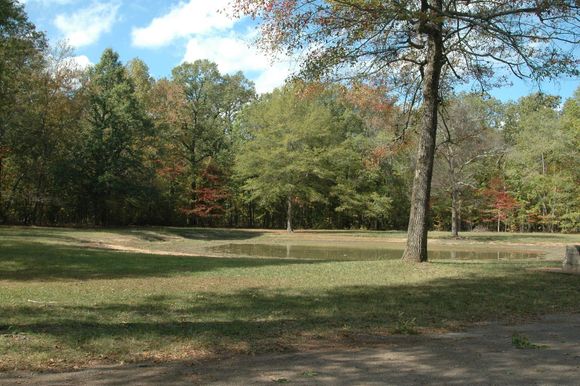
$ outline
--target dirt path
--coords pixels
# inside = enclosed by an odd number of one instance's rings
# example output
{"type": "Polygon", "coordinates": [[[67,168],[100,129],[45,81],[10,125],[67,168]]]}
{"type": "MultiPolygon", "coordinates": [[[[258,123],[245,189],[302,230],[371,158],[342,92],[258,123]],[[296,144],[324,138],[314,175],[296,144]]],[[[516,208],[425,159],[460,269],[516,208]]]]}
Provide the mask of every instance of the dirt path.
{"type": "Polygon", "coordinates": [[[580,314],[551,316],[523,325],[505,325],[494,323],[459,333],[419,336],[390,336],[382,342],[355,349],[309,351],[300,353],[268,355],[227,359],[222,361],[196,363],[148,364],[101,367],[66,373],[39,373],[21,372],[0,374],[0,385],[187,385],[196,384],[213,385],[288,384],[311,385],[454,384],[507,384],[511,385],[560,384],[580,385],[580,314]],[[530,342],[544,347],[533,349],[517,349],[511,344],[514,332],[526,337],[530,342]]]}

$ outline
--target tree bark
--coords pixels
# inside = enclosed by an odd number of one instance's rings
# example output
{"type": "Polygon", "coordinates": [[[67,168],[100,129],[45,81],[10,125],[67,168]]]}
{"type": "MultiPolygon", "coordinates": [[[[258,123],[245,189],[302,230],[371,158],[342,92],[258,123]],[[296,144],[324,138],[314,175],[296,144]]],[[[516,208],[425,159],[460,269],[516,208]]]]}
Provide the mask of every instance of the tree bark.
{"type": "Polygon", "coordinates": [[[460,227],[461,222],[460,209],[460,204],[459,193],[457,189],[453,189],[452,194],[452,203],[451,207],[452,211],[452,217],[451,221],[452,231],[452,236],[456,238],[460,236],[458,234],[460,227]]]}
{"type": "Polygon", "coordinates": [[[288,233],[292,233],[293,232],[292,221],[292,202],[291,197],[289,194],[287,201],[287,231],[288,233]]]}
{"type": "Polygon", "coordinates": [[[426,262],[428,258],[427,252],[428,210],[433,170],[439,103],[439,84],[443,60],[443,43],[441,33],[441,24],[428,26],[428,49],[423,79],[423,115],[419,141],[411,201],[411,206],[406,247],[402,259],[406,261],[417,262],[426,262]]]}
{"type": "MultiPolygon", "coordinates": [[[[195,172],[194,172],[192,176],[192,180],[190,184],[190,194],[191,210],[195,209],[195,207],[197,199],[197,191],[196,193],[197,188],[195,172]]],[[[190,222],[192,226],[198,226],[197,216],[192,213],[191,213],[187,215],[188,217],[188,226],[190,222]]]]}
{"type": "Polygon", "coordinates": [[[252,228],[254,227],[254,215],[253,202],[250,202],[248,205],[248,210],[249,216],[248,220],[249,224],[249,227],[252,228]]]}

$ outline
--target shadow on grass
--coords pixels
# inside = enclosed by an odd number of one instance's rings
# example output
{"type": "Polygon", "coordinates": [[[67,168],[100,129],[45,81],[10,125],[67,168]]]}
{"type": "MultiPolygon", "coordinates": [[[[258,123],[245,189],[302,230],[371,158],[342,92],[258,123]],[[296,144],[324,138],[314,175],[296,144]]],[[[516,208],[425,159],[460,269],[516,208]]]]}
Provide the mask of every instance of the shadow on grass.
{"type": "MultiPolygon", "coordinates": [[[[28,242],[32,238],[34,242],[38,239],[44,239],[68,243],[80,243],[85,242],[73,236],[69,236],[57,233],[59,231],[52,232],[48,230],[43,229],[41,230],[37,229],[11,228],[4,228],[0,227],[0,242],[3,242],[2,238],[8,238],[23,239],[24,242],[28,242]]],[[[71,232],[67,230],[67,234],[71,232]]]]}
{"type": "Polygon", "coordinates": [[[264,232],[256,231],[251,231],[235,229],[224,229],[202,228],[178,228],[169,227],[165,228],[162,228],[162,231],[170,234],[189,239],[212,241],[210,240],[243,240],[255,238],[261,236],[264,232]]]}
{"type": "Polygon", "coordinates": [[[226,268],[236,268],[259,267],[273,265],[308,264],[315,262],[303,259],[230,258],[192,257],[133,253],[69,246],[53,245],[31,242],[15,242],[5,241],[0,244],[0,280],[19,281],[45,281],[67,279],[87,280],[92,279],[110,279],[144,277],[161,277],[216,270],[226,268]]]}
{"type": "Polygon", "coordinates": [[[209,228],[200,228],[168,227],[127,227],[125,228],[114,228],[102,229],[104,231],[121,235],[127,235],[137,237],[145,241],[168,241],[177,238],[183,238],[193,240],[205,241],[226,240],[247,240],[261,236],[264,232],[235,229],[209,228]]]}
{"type": "Polygon", "coordinates": [[[294,342],[302,337],[315,337],[352,336],[377,332],[383,334],[399,322],[415,319],[417,327],[449,327],[487,320],[504,320],[557,312],[580,312],[577,294],[578,278],[538,273],[515,273],[508,277],[471,277],[460,279],[435,279],[422,285],[372,286],[354,286],[298,293],[275,289],[249,289],[227,294],[214,292],[178,295],[142,296],[136,301],[128,304],[104,303],[92,306],[44,305],[0,305],[0,314],[10,318],[10,324],[5,317],[0,327],[0,331],[51,335],[72,348],[88,344],[97,339],[125,340],[162,347],[170,342],[194,343],[202,347],[218,350],[241,344],[251,352],[267,351],[294,342]]]}
{"type": "Polygon", "coordinates": [[[176,237],[180,237],[188,239],[208,241],[217,240],[246,240],[262,236],[264,232],[233,229],[203,228],[154,227],[134,227],[112,228],[68,228],[24,227],[20,226],[16,227],[0,226],[0,235],[12,237],[57,239],[62,241],[79,242],[78,238],[74,237],[75,233],[84,233],[88,232],[101,233],[110,233],[114,234],[134,236],[146,241],[166,241],[176,237]],[[66,236],[62,234],[63,232],[70,233],[72,236],[66,236]]]}

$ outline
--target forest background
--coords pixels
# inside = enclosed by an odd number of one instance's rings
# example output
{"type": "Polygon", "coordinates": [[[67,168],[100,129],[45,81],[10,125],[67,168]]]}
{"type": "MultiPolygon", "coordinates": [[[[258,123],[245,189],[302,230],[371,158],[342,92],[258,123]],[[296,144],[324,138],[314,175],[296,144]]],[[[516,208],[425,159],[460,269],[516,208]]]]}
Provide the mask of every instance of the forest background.
{"type": "MultiPolygon", "coordinates": [[[[179,225],[274,228],[402,229],[407,226],[419,110],[405,110],[400,96],[381,86],[361,83],[337,84],[291,82],[269,94],[256,95],[253,83],[241,74],[221,74],[216,64],[204,59],[176,66],[169,78],[153,79],[145,62],[135,58],[124,64],[114,50],[106,49],[98,63],[84,70],[75,65],[67,46],[50,47],[45,37],[28,20],[21,7],[3,10],[0,52],[0,224],[50,225],[179,225]]],[[[569,99],[537,93],[506,104],[485,94],[465,93],[449,96],[442,106],[433,185],[430,221],[432,229],[471,230],[579,232],[580,221],[580,89],[569,99]]]]}

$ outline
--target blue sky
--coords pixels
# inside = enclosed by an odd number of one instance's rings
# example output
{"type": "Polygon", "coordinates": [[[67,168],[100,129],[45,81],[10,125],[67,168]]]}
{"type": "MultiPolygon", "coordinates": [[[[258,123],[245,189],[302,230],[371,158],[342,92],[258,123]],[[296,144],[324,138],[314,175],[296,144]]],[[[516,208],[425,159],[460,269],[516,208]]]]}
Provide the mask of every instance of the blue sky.
{"type": "MultiPolygon", "coordinates": [[[[172,68],[184,61],[192,61],[196,59],[209,59],[217,63],[221,71],[229,73],[240,70],[255,82],[258,92],[267,92],[282,84],[284,80],[296,67],[289,59],[274,61],[257,50],[251,43],[257,32],[249,19],[233,20],[220,11],[227,8],[228,0],[26,0],[22,0],[30,20],[36,24],[38,29],[46,32],[52,44],[65,39],[75,50],[78,62],[84,64],[96,63],[105,48],[110,47],[117,51],[125,62],[137,56],[147,63],[153,76],[157,78],[169,76],[172,68]]],[[[492,95],[503,100],[515,99],[538,90],[532,82],[523,82],[516,79],[513,86],[493,90],[492,95]]],[[[543,83],[542,91],[560,96],[566,100],[580,84],[580,79],[563,78],[556,82],[543,83]]]]}

